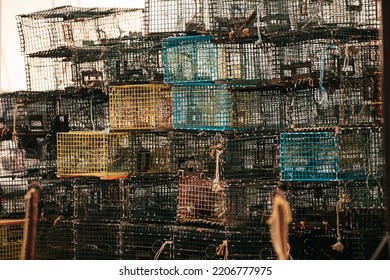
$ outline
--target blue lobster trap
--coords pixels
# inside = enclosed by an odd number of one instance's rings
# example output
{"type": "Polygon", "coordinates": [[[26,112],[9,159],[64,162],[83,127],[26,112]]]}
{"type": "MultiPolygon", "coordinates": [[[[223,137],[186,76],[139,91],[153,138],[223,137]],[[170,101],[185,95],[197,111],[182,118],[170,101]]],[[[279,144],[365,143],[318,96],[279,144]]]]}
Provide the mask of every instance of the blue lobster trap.
{"type": "Polygon", "coordinates": [[[293,132],[281,133],[280,138],[280,151],[281,177],[282,181],[337,181],[339,178],[339,149],[336,136],[334,132],[326,131],[316,131],[314,132],[293,132]]]}

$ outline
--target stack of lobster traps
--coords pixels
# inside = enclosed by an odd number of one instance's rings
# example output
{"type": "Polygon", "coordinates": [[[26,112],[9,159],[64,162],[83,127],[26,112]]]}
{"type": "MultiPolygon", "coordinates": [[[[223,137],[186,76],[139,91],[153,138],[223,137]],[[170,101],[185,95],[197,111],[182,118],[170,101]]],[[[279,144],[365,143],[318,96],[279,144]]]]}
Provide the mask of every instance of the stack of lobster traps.
{"type": "Polygon", "coordinates": [[[385,233],[384,172],[381,52],[380,44],[381,0],[250,0],[146,0],[144,9],[60,7],[17,17],[22,52],[26,63],[27,90],[0,95],[1,129],[1,157],[0,218],[16,219],[24,215],[23,196],[30,180],[38,180],[42,185],[37,236],[37,258],[45,259],[276,259],[268,224],[275,190],[283,190],[291,207],[293,220],[289,227],[290,256],[295,259],[369,259],[385,233]],[[336,240],[344,243],[344,250],[334,250],[336,240]]]}

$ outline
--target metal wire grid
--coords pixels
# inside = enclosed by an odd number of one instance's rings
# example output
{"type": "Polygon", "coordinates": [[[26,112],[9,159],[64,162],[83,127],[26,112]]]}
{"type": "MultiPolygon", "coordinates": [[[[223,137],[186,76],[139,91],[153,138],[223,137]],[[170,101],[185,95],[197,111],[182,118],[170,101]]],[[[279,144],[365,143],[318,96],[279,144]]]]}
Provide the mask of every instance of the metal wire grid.
{"type": "Polygon", "coordinates": [[[75,255],[74,234],[74,224],[72,220],[59,219],[54,221],[44,220],[39,220],[37,224],[36,242],[35,251],[35,260],[70,260],[74,259],[75,255]]]}
{"type": "Polygon", "coordinates": [[[227,80],[232,82],[245,84],[262,82],[270,80],[275,77],[272,67],[275,63],[268,48],[274,47],[270,44],[259,44],[250,40],[215,40],[211,35],[196,35],[194,36],[188,36],[170,37],[163,39],[162,44],[164,71],[164,81],[169,84],[182,84],[200,82],[223,81],[227,80]]]}
{"type": "Polygon", "coordinates": [[[109,43],[112,39],[116,39],[136,34],[141,36],[144,32],[143,13],[142,9],[99,8],[86,8],[67,6],[64,6],[55,8],[17,16],[17,23],[21,45],[21,49],[22,55],[27,55],[42,51],[52,50],[63,47],[81,47],[109,43]]]}
{"type": "Polygon", "coordinates": [[[27,191],[28,182],[28,178],[15,176],[2,176],[0,179],[0,218],[8,219],[11,218],[25,218],[25,202],[24,197],[27,191]]]}
{"type": "Polygon", "coordinates": [[[193,1],[183,0],[145,0],[145,17],[146,33],[150,35],[157,34],[167,34],[193,32],[202,32],[210,29],[208,21],[209,14],[208,11],[208,0],[197,0],[193,1]]]}
{"type": "Polygon", "coordinates": [[[105,68],[106,79],[110,85],[116,85],[138,83],[163,82],[162,44],[163,37],[144,37],[137,36],[124,39],[107,49],[104,69],[105,68]]]}
{"type": "Polygon", "coordinates": [[[53,179],[41,179],[40,182],[43,188],[40,192],[38,205],[39,209],[38,214],[40,220],[46,221],[55,225],[59,221],[72,220],[74,216],[74,206],[78,204],[74,200],[74,196],[73,187],[70,181],[66,179],[60,179],[57,178],[53,179]]]}
{"type": "Polygon", "coordinates": [[[110,129],[115,130],[136,130],[160,128],[172,128],[172,123],[171,119],[172,113],[172,96],[171,89],[169,86],[162,84],[143,84],[138,85],[114,86],[110,88],[109,95],[110,125],[110,129]]]}
{"type": "Polygon", "coordinates": [[[22,247],[24,219],[0,219],[0,260],[17,260],[19,259],[22,247]]]}
{"type": "Polygon", "coordinates": [[[74,209],[73,220],[80,222],[120,222],[125,216],[125,211],[127,202],[129,198],[127,191],[129,187],[129,180],[111,180],[107,181],[94,178],[81,178],[72,180],[73,193],[74,197],[74,209]]]}
{"type": "Polygon", "coordinates": [[[278,90],[261,90],[254,88],[232,88],[225,84],[213,84],[204,83],[195,85],[177,85],[173,86],[173,101],[172,106],[173,128],[180,130],[221,131],[264,129],[276,129],[281,127],[285,114],[285,107],[282,99],[279,99],[280,95],[278,90]]]}
{"type": "Polygon", "coordinates": [[[164,260],[169,260],[173,259],[173,226],[170,224],[149,224],[127,223],[121,225],[123,242],[123,259],[140,260],[151,260],[155,259],[164,260]]]}
{"type": "Polygon", "coordinates": [[[216,45],[211,42],[212,37],[209,35],[197,35],[193,36],[189,36],[169,37],[162,40],[163,61],[164,67],[164,82],[168,84],[178,83],[199,82],[205,82],[215,80],[218,78],[218,50],[216,45]]]}
{"type": "Polygon", "coordinates": [[[173,235],[174,253],[173,258],[177,260],[196,260],[200,259],[205,260],[220,260],[225,257],[222,255],[217,255],[217,248],[222,245],[225,238],[225,231],[220,229],[215,229],[198,227],[182,226],[174,226],[173,229],[173,235]]]}
{"type": "Polygon", "coordinates": [[[281,180],[286,182],[291,181],[335,181],[339,179],[339,148],[336,136],[334,132],[329,132],[324,131],[320,132],[293,132],[281,133],[280,138],[280,158],[281,180]]]}
{"type": "Polygon", "coordinates": [[[31,91],[48,91],[52,90],[83,89],[92,89],[96,88],[100,89],[106,86],[107,81],[106,72],[104,66],[104,59],[106,56],[106,50],[98,46],[71,48],[62,48],[57,50],[41,52],[25,57],[25,62],[27,89],[31,91]]]}
{"type": "Polygon", "coordinates": [[[129,174],[137,176],[151,175],[156,174],[168,174],[170,175],[174,172],[173,167],[174,162],[171,157],[172,153],[172,140],[169,132],[137,131],[138,132],[133,131],[129,133],[129,158],[128,160],[129,174]]]}
{"type": "Polygon", "coordinates": [[[235,260],[275,260],[276,258],[269,234],[269,229],[263,228],[259,230],[252,230],[246,229],[239,231],[226,231],[225,234],[228,245],[228,258],[235,260]]]}
{"type": "Polygon", "coordinates": [[[340,132],[339,141],[340,146],[339,155],[339,162],[341,177],[343,180],[347,181],[351,180],[356,181],[372,179],[380,179],[384,177],[384,168],[385,164],[384,155],[383,129],[380,127],[353,127],[349,128],[342,128],[340,132]]]}
{"type": "Polygon", "coordinates": [[[258,179],[265,181],[277,181],[279,177],[278,142],[278,137],[273,134],[250,133],[246,134],[226,135],[212,132],[206,133],[175,131],[172,134],[172,153],[173,173],[183,171],[184,175],[195,176],[214,179],[218,177],[225,180],[249,178],[258,179]],[[217,150],[223,151],[218,158],[212,153],[217,150]]]}
{"type": "Polygon", "coordinates": [[[241,228],[256,227],[265,222],[265,216],[270,214],[271,199],[270,195],[275,185],[266,185],[260,181],[256,182],[240,181],[221,181],[202,179],[195,177],[181,177],[179,181],[178,204],[177,221],[182,224],[201,224],[209,226],[228,228],[241,228]]]}
{"type": "Polygon", "coordinates": [[[56,126],[61,132],[74,131],[105,130],[109,128],[109,103],[108,96],[99,91],[93,91],[83,94],[75,94],[72,92],[63,92],[58,98],[57,106],[59,113],[57,114],[58,118],[54,119],[56,126]]]}
{"type": "Polygon", "coordinates": [[[323,27],[332,28],[347,28],[351,27],[356,28],[365,28],[370,29],[379,28],[379,23],[380,7],[381,1],[375,0],[337,0],[333,1],[323,0],[319,1],[297,0],[290,1],[284,0],[261,0],[258,8],[260,25],[267,34],[282,32],[287,32],[293,30],[310,30],[323,27]]]}
{"type": "Polygon", "coordinates": [[[129,198],[126,207],[126,220],[132,223],[156,223],[160,224],[169,223],[174,223],[176,220],[178,191],[178,178],[170,176],[157,175],[155,176],[150,176],[146,177],[142,176],[135,176],[130,178],[130,182],[128,190],[128,194],[129,198]]]}
{"type": "Polygon", "coordinates": [[[57,177],[64,177],[94,176],[103,178],[113,176],[122,176],[126,177],[128,173],[128,155],[129,141],[127,133],[121,133],[98,131],[71,131],[57,134],[57,177]]]}
{"type": "Polygon", "coordinates": [[[75,233],[75,260],[115,260],[120,259],[121,254],[120,249],[120,225],[115,223],[74,223],[75,233]]]}

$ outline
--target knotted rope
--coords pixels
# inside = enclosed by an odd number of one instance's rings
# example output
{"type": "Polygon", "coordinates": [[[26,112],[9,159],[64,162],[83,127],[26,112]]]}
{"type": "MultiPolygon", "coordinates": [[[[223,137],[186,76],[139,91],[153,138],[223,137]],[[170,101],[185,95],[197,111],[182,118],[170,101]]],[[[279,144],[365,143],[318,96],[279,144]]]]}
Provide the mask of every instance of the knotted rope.
{"type": "Polygon", "coordinates": [[[216,167],[215,178],[212,183],[212,190],[215,192],[221,191],[222,189],[222,187],[220,181],[220,176],[219,167],[220,157],[223,152],[223,147],[220,143],[216,145],[211,147],[210,150],[210,155],[212,158],[216,157],[216,167]]]}
{"type": "Polygon", "coordinates": [[[228,248],[228,242],[227,240],[223,240],[222,244],[219,245],[216,249],[216,254],[217,256],[221,256],[225,257],[222,259],[227,260],[229,255],[228,248]]]}
{"type": "Polygon", "coordinates": [[[157,252],[154,258],[154,260],[157,260],[160,256],[166,245],[172,245],[173,243],[174,242],[170,240],[166,240],[168,241],[165,241],[157,252]]]}

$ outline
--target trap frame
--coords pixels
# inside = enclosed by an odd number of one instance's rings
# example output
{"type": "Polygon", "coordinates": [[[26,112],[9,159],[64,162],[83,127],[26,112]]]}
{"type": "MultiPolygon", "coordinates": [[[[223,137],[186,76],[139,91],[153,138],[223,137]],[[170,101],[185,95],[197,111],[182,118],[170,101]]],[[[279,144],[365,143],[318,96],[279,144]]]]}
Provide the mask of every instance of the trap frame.
{"type": "Polygon", "coordinates": [[[18,28],[22,55],[28,55],[39,52],[52,50],[63,47],[82,47],[102,44],[106,44],[124,37],[144,34],[143,14],[143,9],[105,8],[85,8],[69,6],[63,6],[55,8],[26,14],[18,15],[16,19],[18,28]]]}
{"type": "Polygon", "coordinates": [[[257,133],[227,134],[216,132],[198,132],[174,131],[172,134],[172,162],[174,165],[173,172],[183,172],[187,176],[194,176],[213,179],[218,177],[224,180],[249,178],[266,181],[276,181],[279,179],[278,136],[272,133],[257,133]]]}
{"type": "Polygon", "coordinates": [[[151,260],[155,259],[164,260],[169,260],[173,259],[173,225],[169,223],[160,224],[136,223],[122,223],[121,227],[123,242],[123,259],[142,260],[151,260]]]}
{"type": "Polygon", "coordinates": [[[24,223],[25,223],[24,219],[0,219],[0,260],[19,260],[22,248],[22,244],[24,227],[24,223]]]}
{"type": "Polygon", "coordinates": [[[128,167],[129,141],[128,134],[123,132],[86,131],[57,132],[57,177],[70,177],[91,176],[103,178],[126,178],[128,174],[128,167]]]}
{"type": "Polygon", "coordinates": [[[179,179],[176,177],[158,174],[154,176],[136,176],[130,177],[130,181],[128,191],[129,198],[126,207],[126,221],[134,223],[172,224],[176,221],[178,190],[179,179]]]}
{"type": "Polygon", "coordinates": [[[172,128],[171,114],[172,116],[172,96],[171,87],[163,84],[142,84],[138,85],[111,86],[109,92],[110,129],[114,131],[119,130],[168,129],[172,128]]]}

